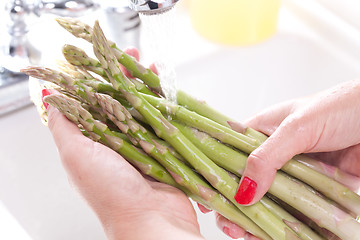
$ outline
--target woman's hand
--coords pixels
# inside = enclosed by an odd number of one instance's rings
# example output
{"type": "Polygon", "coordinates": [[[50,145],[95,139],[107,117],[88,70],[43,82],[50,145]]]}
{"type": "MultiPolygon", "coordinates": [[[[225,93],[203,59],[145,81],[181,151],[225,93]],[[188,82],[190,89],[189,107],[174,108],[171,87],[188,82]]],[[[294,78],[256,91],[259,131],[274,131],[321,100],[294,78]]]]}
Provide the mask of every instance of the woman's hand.
{"type": "MultiPolygon", "coordinates": [[[[249,179],[254,182],[257,187],[251,188],[251,184],[247,184],[248,189],[242,185],[236,198],[244,205],[250,205],[260,200],[272,184],[277,170],[281,168],[286,162],[294,156],[301,153],[307,153],[328,164],[338,167],[346,172],[356,176],[349,187],[355,191],[360,187],[360,164],[360,123],[359,119],[360,113],[360,80],[345,83],[328,90],[309,97],[288,101],[269,108],[263,111],[246,121],[244,124],[270,136],[266,142],[252,153],[249,157],[244,175],[249,179]]],[[[246,240],[258,239],[223,217],[217,214],[217,225],[227,234],[235,239],[245,236],[246,240]]],[[[204,213],[209,212],[200,204],[199,209],[204,213]]]]}
{"type": "Polygon", "coordinates": [[[98,216],[109,239],[201,239],[195,212],[189,200],[182,192],[175,188],[144,177],[124,159],[120,155],[104,145],[95,142],[82,135],[78,127],[65,118],[57,109],[48,106],[49,126],[51,131],[70,181],[98,216]]]}

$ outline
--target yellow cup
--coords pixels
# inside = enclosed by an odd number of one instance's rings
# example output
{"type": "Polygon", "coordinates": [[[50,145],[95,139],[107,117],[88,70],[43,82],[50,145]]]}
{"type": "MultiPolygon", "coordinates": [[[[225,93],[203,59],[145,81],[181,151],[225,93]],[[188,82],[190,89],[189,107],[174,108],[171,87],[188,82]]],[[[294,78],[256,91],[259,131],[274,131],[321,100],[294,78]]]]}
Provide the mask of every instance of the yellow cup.
{"type": "Polygon", "coordinates": [[[189,6],[191,21],[194,28],[203,36],[213,41],[230,45],[246,45],[256,43],[268,38],[274,34],[276,30],[278,14],[281,0],[189,0],[189,6]]]}

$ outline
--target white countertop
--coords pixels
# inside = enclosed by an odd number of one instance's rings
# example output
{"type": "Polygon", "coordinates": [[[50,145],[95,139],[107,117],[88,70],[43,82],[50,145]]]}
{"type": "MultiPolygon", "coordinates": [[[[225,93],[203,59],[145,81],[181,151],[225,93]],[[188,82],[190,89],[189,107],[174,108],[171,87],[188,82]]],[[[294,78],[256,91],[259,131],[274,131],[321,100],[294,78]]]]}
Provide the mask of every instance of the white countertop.
{"type": "MultiPolygon", "coordinates": [[[[360,76],[360,59],[359,48],[355,48],[358,35],[351,27],[343,25],[340,19],[333,19],[340,27],[336,29],[330,28],[326,10],[322,18],[314,17],[310,11],[298,7],[298,1],[285,1],[286,9],[282,9],[280,19],[278,32],[270,39],[262,43],[248,47],[227,47],[214,44],[200,37],[192,30],[187,16],[181,13],[179,32],[187,35],[177,47],[178,60],[176,66],[179,87],[186,90],[199,98],[207,100],[210,104],[234,118],[241,120],[270,105],[291,98],[311,94],[343,81],[349,80],[360,76]]],[[[2,210],[13,216],[8,222],[1,213],[0,219],[14,226],[18,223],[31,239],[41,240],[72,239],[104,239],[104,235],[98,220],[69,185],[50,133],[46,127],[42,125],[34,107],[30,106],[0,118],[1,137],[0,142],[0,200],[2,204],[2,210]]],[[[209,240],[229,239],[215,227],[214,217],[208,215],[198,214],[203,235],[209,240]]],[[[11,233],[6,239],[28,239],[25,234],[20,238],[11,233]]],[[[44,47],[49,49],[54,47],[47,43],[44,47]]],[[[8,226],[1,224],[0,231],[8,226]]]]}

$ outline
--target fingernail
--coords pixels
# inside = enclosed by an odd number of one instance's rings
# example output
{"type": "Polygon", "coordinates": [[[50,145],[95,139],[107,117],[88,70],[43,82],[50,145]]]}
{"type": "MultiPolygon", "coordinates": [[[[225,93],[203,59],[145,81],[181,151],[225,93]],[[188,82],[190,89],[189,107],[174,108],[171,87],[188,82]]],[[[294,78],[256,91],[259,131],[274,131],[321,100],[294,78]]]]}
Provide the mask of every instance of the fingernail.
{"type": "Polygon", "coordinates": [[[49,105],[48,103],[44,102],[43,98],[46,96],[50,95],[51,93],[49,89],[42,89],[42,98],[43,106],[47,109],[49,105]]]}
{"type": "Polygon", "coordinates": [[[257,186],[256,182],[251,179],[247,177],[244,177],[241,183],[235,196],[235,199],[237,203],[244,205],[248,204],[253,200],[257,186]]]}

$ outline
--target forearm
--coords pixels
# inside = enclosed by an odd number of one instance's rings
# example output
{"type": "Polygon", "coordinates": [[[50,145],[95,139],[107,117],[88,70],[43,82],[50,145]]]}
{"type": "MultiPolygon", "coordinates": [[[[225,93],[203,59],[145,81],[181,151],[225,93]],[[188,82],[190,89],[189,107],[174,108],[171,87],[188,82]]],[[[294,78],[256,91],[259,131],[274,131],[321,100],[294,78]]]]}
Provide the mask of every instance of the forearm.
{"type": "Polygon", "coordinates": [[[125,239],[140,240],[145,239],[149,240],[166,239],[181,240],[185,239],[190,240],[201,240],[205,239],[201,235],[198,226],[186,221],[182,219],[172,217],[169,215],[156,213],[144,213],[143,215],[136,217],[119,216],[119,220],[108,222],[103,222],[104,229],[109,240],[116,240],[125,239]]]}

